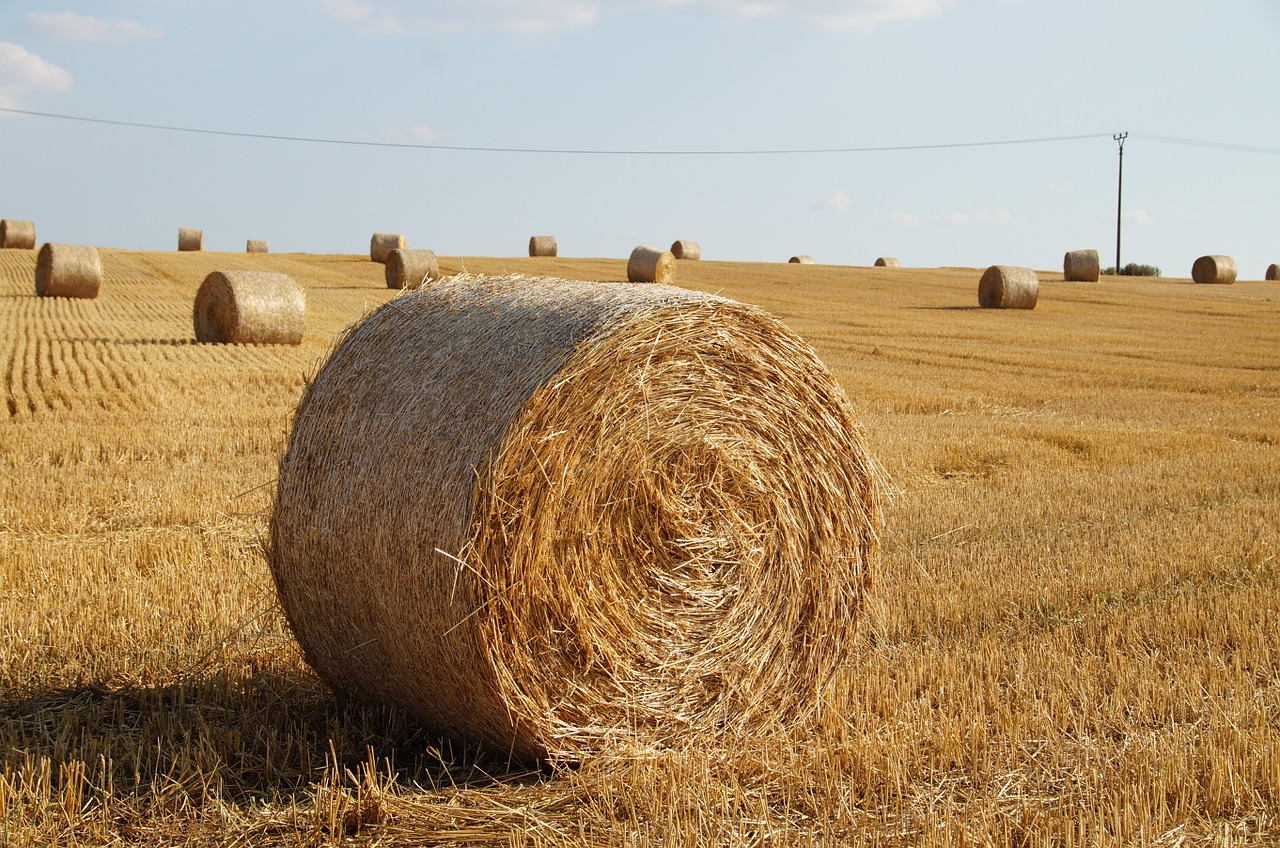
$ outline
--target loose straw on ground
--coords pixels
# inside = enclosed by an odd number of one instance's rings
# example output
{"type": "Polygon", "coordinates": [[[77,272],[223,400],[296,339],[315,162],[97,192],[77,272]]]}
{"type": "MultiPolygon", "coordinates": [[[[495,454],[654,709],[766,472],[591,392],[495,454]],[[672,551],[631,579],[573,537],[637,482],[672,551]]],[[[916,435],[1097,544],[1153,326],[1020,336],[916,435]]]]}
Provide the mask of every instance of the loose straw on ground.
{"type": "Polygon", "coordinates": [[[657,283],[673,283],[676,276],[676,259],[670,251],[662,251],[645,246],[636,246],[630,255],[627,267],[628,282],[657,283]]]}
{"type": "Polygon", "coordinates": [[[199,229],[187,228],[180,228],[178,234],[178,251],[202,251],[203,247],[203,231],[199,229]]]}
{"type": "Polygon", "coordinates": [[[1195,260],[1192,270],[1192,277],[1194,282],[1202,284],[1231,284],[1235,282],[1237,275],[1237,267],[1235,262],[1230,256],[1216,255],[1205,255],[1195,260]]]}
{"type": "Polygon", "coordinates": [[[696,242],[685,240],[678,240],[672,243],[670,253],[678,260],[700,260],[701,256],[701,250],[700,245],[696,242]]]}
{"type": "Polygon", "coordinates": [[[875,261],[873,267],[900,268],[901,264],[897,258],[889,257],[878,257],[875,261]]]}
{"type": "Polygon", "coordinates": [[[529,241],[528,252],[530,257],[556,257],[558,254],[558,245],[555,236],[543,235],[545,236],[532,236],[529,241]]]}
{"type": "Polygon", "coordinates": [[[2,219],[0,223],[0,248],[9,249],[34,249],[36,245],[36,231],[34,222],[9,219],[2,219]]]}
{"type": "Polygon", "coordinates": [[[60,297],[94,299],[99,293],[103,275],[98,249],[92,246],[45,243],[38,253],[35,274],[35,290],[37,295],[45,297],[60,297]]]}
{"type": "Polygon", "coordinates": [[[385,263],[390,251],[398,249],[402,250],[407,248],[407,242],[405,236],[401,234],[375,233],[371,236],[370,247],[370,257],[373,262],[385,263]]]}
{"type": "Polygon", "coordinates": [[[1034,309],[1038,296],[1038,277],[1033,269],[1020,267],[995,265],[988,268],[980,279],[978,293],[980,306],[984,308],[1019,309],[1034,309]]]}
{"type": "Polygon", "coordinates": [[[842,389],[805,341],[756,307],[669,286],[588,283],[517,277],[447,280],[401,296],[372,313],[343,337],[302,397],[283,458],[269,534],[269,559],[284,610],[308,660],[338,692],[401,708],[428,732],[519,760],[570,761],[635,745],[712,745],[729,735],[771,738],[806,730],[827,706],[848,703],[854,634],[881,522],[881,483],[864,434],[842,389]]]}
{"type": "Polygon", "coordinates": [[[813,257],[809,255],[798,255],[790,257],[788,261],[789,264],[815,264],[813,257]]]}
{"type": "Polygon", "coordinates": [[[269,249],[268,242],[264,240],[247,240],[246,245],[246,253],[268,253],[269,249]]]}
{"type": "Polygon", "coordinates": [[[193,316],[196,339],[204,343],[298,345],[302,342],[305,317],[305,294],[293,279],[283,274],[260,271],[214,271],[205,278],[195,298],[193,316]]]}
{"type": "Polygon", "coordinates": [[[437,258],[432,250],[402,250],[398,249],[389,252],[385,265],[385,280],[388,288],[397,289],[415,289],[430,280],[439,279],[440,275],[437,258]]]}
{"type": "Polygon", "coordinates": [[[1098,282],[1100,278],[1100,261],[1098,251],[1091,249],[1067,251],[1063,259],[1064,275],[1064,281],[1098,282]]]}

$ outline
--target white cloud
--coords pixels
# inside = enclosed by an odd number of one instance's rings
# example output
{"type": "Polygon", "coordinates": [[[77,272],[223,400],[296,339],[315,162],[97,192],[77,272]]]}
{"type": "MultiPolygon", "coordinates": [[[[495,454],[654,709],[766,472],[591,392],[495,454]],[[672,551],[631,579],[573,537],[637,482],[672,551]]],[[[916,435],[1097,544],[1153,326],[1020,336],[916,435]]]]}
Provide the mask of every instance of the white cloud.
{"type": "Polygon", "coordinates": [[[389,128],[382,133],[386,139],[399,142],[412,142],[425,143],[451,137],[453,133],[449,131],[432,129],[426,126],[419,126],[406,128],[389,128]]]}
{"type": "Polygon", "coordinates": [[[1074,193],[1074,186],[1055,183],[1050,183],[1047,187],[1047,192],[1058,194],[1074,193]]]}
{"type": "Polygon", "coordinates": [[[32,29],[59,40],[78,42],[96,42],[119,41],[137,38],[158,38],[163,36],[162,27],[145,25],[127,19],[105,20],[72,12],[32,12],[25,15],[24,20],[32,29]]]}
{"type": "Polygon", "coordinates": [[[448,33],[465,29],[491,27],[518,32],[533,33],[593,25],[598,17],[598,4],[579,0],[472,0],[464,4],[433,0],[378,0],[374,2],[359,0],[324,0],[324,9],[336,21],[364,32],[382,34],[417,33],[448,33]]]}
{"type": "Polygon", "coordinates": [[[851,198],[844,190],[836,190],[823,204],[827,209],[838,210],[844,210],[849,208],[851,204],[851,198]]]}
{"type": "Polygon", "coordinates": [[[1127,211],[1122,214],[1122,218],[1130,220],[1141,225],[1150,225],[1153,221],[1152,216],[1147,212],[1143,210],[1134,210],[1132,211],[1127,211]]]}
{"type": "Polygon", "coordinates": [[[931,16],[939,13],[955,0],[770,0],[766,3],[759,0],[657,0],[664,7],[700,7],[735,19],[746,20],[764,17],[789,17],[827,29],[841,29],[859,31],[868,31],[882,24],[931,16]]]}
{"type": "Polygon", "coordinates": [[[28,51],[21,45],[10,42],[0,42],[0,87],[13,92],[27,89],[50,90],[65,90],[73,85],[74,79],[68,71],[28,51]]]}
{"type": "Polygon", "coordinates": [[[890,212],[886,217],[886,222],[893,225],[912,227],[926,225],[966,226],[972,224],[1005,226],[1014,223],[1017,219],[1006,210],[980,210],[976,212],[953,212],[941,215],[925,216],[912,212],[898,211],[890,212]]]}

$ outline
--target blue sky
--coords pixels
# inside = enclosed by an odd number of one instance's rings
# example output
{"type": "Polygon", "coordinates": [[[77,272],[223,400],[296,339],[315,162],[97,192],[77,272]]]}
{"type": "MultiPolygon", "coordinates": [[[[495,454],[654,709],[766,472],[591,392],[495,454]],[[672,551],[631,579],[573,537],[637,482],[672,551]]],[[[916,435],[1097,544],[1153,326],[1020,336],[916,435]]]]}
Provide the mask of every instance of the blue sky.
{"type": "Polygon", "coordinates": [[[680,237],[700,242],[705,259],[780,261],[805,252],[821,263],[866,265],[883,254],[913,266],[1015,264],[1059,270],[1065,250],[1092,247],[1114,260],[1117,152],[1111,133],[1126,131],[1123,260],[1158,264],[1169,276],[1187,276],[1197,255],[1220,252],[1237,258],[1242,279],[1258,279],[1280,256],[1280,3],[1275,0],[568,0],[323,0],[51,2],[12,1],[0,6],[0,107],[108,120],[353,142],[606,151],[710,151],[696,154],[511,153],[311,143],[172,132],[0,113],[0,217],[35,220],[40,240],[169,251],[181,226],[204,228],[206,250],[242,251],[247,238],[267,239],[275,252],[364,253],[372,231],[405,232],[410,244],[446,255],[522,255],[531,234],[556,234],[563,256],[626,256],[637,243],[664,247],[680,237]],[[733,151],[925,146],[1075,136],[1089,138],[1015,145],[841,153],[722,154],[733,151]]]}

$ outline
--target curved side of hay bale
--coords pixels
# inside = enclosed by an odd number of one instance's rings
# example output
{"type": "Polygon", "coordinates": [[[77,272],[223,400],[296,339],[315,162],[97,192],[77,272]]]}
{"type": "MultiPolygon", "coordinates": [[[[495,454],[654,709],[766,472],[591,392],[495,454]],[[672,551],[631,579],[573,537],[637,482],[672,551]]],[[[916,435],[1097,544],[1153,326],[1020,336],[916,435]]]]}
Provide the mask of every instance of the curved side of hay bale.
{"type": "Polygon", "coordinates": [[[206,276],[196,296],[192,313],[196,339],[202,343],[299,345],[302,341],[305,317],[305,295],[301,287],[288,275],[261,271],[215,271],[206,276]]]}
{"type": "Polygon", "coordinates": [[[845,393],[805,341],[757,308],[668,286],[605,286],[540,278],[445,280],[397,298],[368,316],[341,340],[300,401],[281,467],[267,553],[283,607],[310,663],[337,691],[402,708],[428,731],[520,760],[575,760],[622,744],[669,744],[798,729],[847,696],[854,632],[881,523],[881,482],[845,393]]]}
{"type": "Polygon", "coordinates": [[[980,280],[978,293],[980,306],[984,308],[1025,309],[1034,309],[1038,296],[1038,277],[1033,269],[1013,266],[1003,266],[998,265],[987,268],[980,280]]]}
{"type": "Polygon", "coordinates": [[[556,257],[558,254],[558,245],[555,236],[543,235],[545,236],[532,236],[529,241],[528,251],[530,257],[556,257]]]}
{"type": "Polygon", "coordinates": [[[407,250],[395,249],[388,254],[385,265],[385,278],[387,287],[393,289],[416,289],[428,281],[440,279],[440,274],[437,258],[432,250],[407,250]]]}
{"type": "Polygon", "coordinates": [[[0,248],[9,249],[34,249],[36,245],[36,231],[34,222],[9,219],[2,219],[0,223],[0,248]]]}
{"type": "Polygon", "coordinates": [[[1097,282],[1100,278],[1100,260],[1098,252],[1092,249],[1078,250],[1065,252],[1063,264],[1065,281],[1097,282]]]}
{"type": "Polygon", "coordinates": [[[187,228],[180,228],[178,232],[178,251],[203,251],[203,232],[201,229],[187,228]]]}
{"type": "Polygon", "coordinates": [[[397,249],[402,250],[407,249],[407,242],[405,236],[401,234],[375,233],[371,236],[370,246],[370,257],[372,262],[385,263],[390,252],[397,249]]]}
{"type": "Polygon", "coordinates": [[[678,260],[701,260],[701,249],[698,243],[688,240],[678,240],[672,243],[670,252],[678,260]]]}
{"type": "Polygon", "coordinates": [[[263,240],[247,240],[246,245],[246,253],[269,253],[269,246],[267,241],[263,240]]]}
{"type": "Polygon", "coordinates": [[[662,251],[642,245],[634,248],[628,260],[627,273],[629,282],[652,283],[672,283],[676,276],[676,259],[670,251],[662,251]]]}
{"type": "Polygon", "coordinates": [[[901,264],[897,258],[889,257],[878,257],[875,261],[873,267],[900,268],[901,264]]]}
{"type": "Polygon", "coordinates": [[[789,264],[815,264],[813,257],[809,255],[796,255],[791,257],[788,261],[789,264]]]}
{"type": "Polygon", "coordinates": [[[1270,281],[1280,280],[1280,264],[1274,263],[1269,265],[1266,271],[1264,279],[1270,281]]]}
{"type": "Polygon", "coordinates": [[[1192,270],[1192,278],[1196,283],[1205,284],[1231,284],[1235,282],[1237,275],[1237,267],[1235,262],[1231,257],[1222,255],[1207,255],[1196,258],[1192,270]]]}
{"type": "Polygon", "coordinates": [[[97,248],[91,246],[45,243],[39,251],[35,272],[35,289],[38,296],[94,299],[98,296],[103,276],[102,266],[97,248]]]}

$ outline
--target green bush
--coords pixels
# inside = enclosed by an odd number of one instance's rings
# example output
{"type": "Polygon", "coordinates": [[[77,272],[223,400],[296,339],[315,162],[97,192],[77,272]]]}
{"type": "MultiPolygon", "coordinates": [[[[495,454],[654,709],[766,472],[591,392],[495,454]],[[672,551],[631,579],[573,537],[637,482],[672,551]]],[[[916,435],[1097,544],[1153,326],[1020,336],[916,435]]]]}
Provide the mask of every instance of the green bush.
{"type": "MultiPolygon", "coordinates": [[[[1161,272],[1158,267],[1150,265],[1135,263],[1128,263],[1122,267],[1118,273],[1123,276],[1148,276],[1157,277],[1161,276],[1161,272]]],[[[1116,275],[1117,271],[1113,265],[1100,271],[1102,275],[1116,275]]]]}

